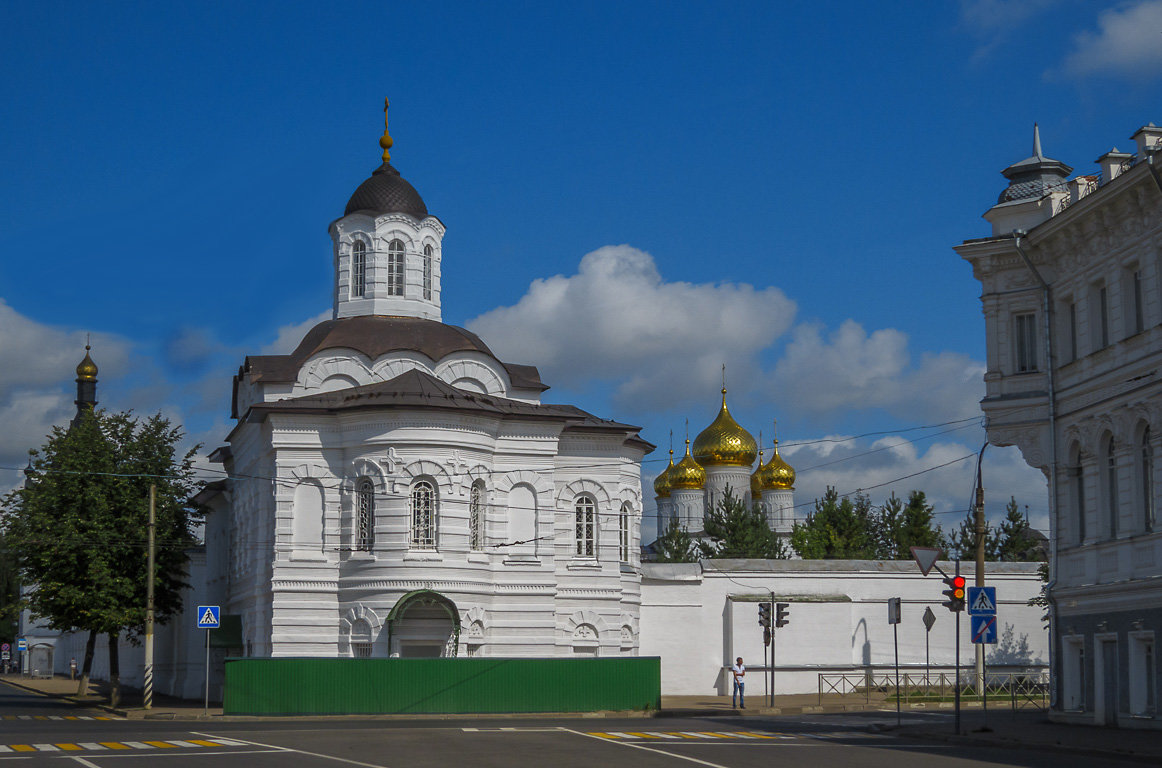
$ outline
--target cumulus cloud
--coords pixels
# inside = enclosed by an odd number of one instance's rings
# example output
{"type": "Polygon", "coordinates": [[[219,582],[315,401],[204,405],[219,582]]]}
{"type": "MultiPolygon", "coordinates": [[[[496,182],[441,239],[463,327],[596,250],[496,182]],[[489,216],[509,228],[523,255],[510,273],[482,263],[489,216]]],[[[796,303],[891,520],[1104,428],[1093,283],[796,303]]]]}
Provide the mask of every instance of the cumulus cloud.
{"type": "Polygon", "coordinates": [[[299,323],[286,325],[278,328],[274,341],[262,348],[257,354],[268,355],[288,354],[295,349],[309,330],[321,322],[332,319],[333,310],[327,310],[299,323]]]}
{"type": "Polygon", "coordinates": [[[869,334],[858,322],[847,320],[827,337],[819,325],[808,324],[797,327],[772,375],[773,396],[794,404],[797,409],[823,414],[861,408],[878,408],[914,421],[929,421],[970,415],[983,392],[983,365],[962,354],[948,352],[924,355],[917,366],[912,364],[906,334],[894,329],[880,329],[869,334]]]}
{"type": "Polygon", "coordinates": [[[960,13],[962,25],[981,42],[973,57],[980,60],[994,50],[1028,20],[1058,3],[1060,0],[960,0],[960,13]]]}
{"type": "Polygon", "coordinates": [[[723,361],[744,380],[757,372],[757,355],[788,329],[797,306],[775,287],[758,290],[747,284],[664,282],[650,254],[627,245],[606,246],[584,256],[575,275],[537,279],[516,305],[495,309],[468,322],[468,328],[482,336],[503,360],[539,365],[546,381],[611,382],[615,387],[615,398],[626,407],[657,407],[684,401],[717,379],[723,361]]]}
{"type": "Polygon", "coordinates": [[[1065,71],[1080,76],[1096,74],[1130,75],[1145,79],[1157,78],[1162,72],[1162,0],[1143,0],[1104,11],[1098,16],[1098,30],[1082,32],[1075,37],[1073,48],[1065,60],[1065,71]]]}

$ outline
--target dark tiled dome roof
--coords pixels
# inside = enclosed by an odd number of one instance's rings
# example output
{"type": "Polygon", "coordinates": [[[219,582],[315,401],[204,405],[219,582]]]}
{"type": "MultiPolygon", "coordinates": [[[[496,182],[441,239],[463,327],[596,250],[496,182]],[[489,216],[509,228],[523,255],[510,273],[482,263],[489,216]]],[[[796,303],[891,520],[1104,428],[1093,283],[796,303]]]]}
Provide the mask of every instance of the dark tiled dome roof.
{"type": "Polygon", "coordinates": [[[358,187],[347,204],[344,216],[358,211],[370,211],[376,213],[405,213],[418,220],[428,217],[428,211],[424,202],[413,186],[401,177],[398,171],[388,162],[384,162],[373,174],[358,187]]]}

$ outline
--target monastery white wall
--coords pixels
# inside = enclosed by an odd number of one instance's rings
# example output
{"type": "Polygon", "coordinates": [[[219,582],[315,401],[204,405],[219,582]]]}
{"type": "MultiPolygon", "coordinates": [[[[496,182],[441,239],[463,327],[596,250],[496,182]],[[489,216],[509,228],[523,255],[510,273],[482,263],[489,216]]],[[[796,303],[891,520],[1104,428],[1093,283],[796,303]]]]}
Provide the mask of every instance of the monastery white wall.
{"type": "MultiPolygon", "coordinates": [[[[900,664],[923,667],[925,660],[925,630],[921,620],[925,608],[930,606],[937,617],[930,636],[931,664],[954,664],[955,616],[942,606],[944,585],[936,571],[924,578],[911,561],[818,561],[710,560],[691,564],[643,563],[640,655],[662,657],[662,694],[714,695],[730,693],[726,668],[740,655],[752,673],[762,666],[764,652],[757,604],[773,593],[776,601],[790,603],[790,624],[775,633],[776,692],[783,693],[816,692],[819,673],[886,667],[894,663],[892,626],[887,623],[887,599],[902,598],[902,622],[899,627],[900,664]]],[[[1036,563],[987,563],[987,584],[998,587],[998,629],[1012,624],[1015,639],[1026,636],[1035,663],[1048,663],[1048,639],[1039,608],[1025,604],[1041,590],[1036,563]]],[[[975,651],[969,640],[969,618],[961,614],[961,663],[974,664],[975,651]]],[[[748,694],[757,695],[764,691],[763,675],[751,674],[748,694]]],[[[973,584],[973,565],[961,563],[961,572],[973,584]]],[[[953,573],[954,563],[939,563],[946,572],[953,573]]]]}

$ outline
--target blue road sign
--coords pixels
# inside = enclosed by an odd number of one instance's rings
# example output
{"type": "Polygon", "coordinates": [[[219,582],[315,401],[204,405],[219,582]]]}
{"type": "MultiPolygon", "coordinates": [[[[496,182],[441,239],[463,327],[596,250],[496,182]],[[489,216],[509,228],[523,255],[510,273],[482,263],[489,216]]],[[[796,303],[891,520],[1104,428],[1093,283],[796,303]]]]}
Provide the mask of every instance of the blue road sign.
{"type": "Polygon", "coordinates": [[[28,647],[27,640],[23,637],[17,639],[17,651],[26,651],[28,647]]]}
{"type": "Polygon", "coordinates": [[[220,625],[220,606],[198,606],[197,611],[197,629],[217,629],[220,625]]]}
{"type": "Polygon", "coordinates": [[[977,644],[997,644],[997,624],[996,615],[991,616],[970,616],[971,636],[972,643],[977,644]]]}
{"type": "Polygon", "coordinates": [[[967,590],[967,603],[969,616],[996,616],[996,587],[976,587],[970,586],[967,590]]]}

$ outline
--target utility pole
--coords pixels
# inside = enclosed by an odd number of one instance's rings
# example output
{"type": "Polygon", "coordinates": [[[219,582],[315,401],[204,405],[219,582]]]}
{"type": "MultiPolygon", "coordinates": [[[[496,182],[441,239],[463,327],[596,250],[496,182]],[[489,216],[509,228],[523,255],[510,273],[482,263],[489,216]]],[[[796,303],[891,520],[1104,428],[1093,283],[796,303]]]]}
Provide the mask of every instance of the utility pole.
{"type": "Polygon", "coordinates": [[[152,709],[154,656],[155,568],[156,483],[150,485],[149,492],[147,583],[147,597],[145,635],[144,679],[143,692],[143,709],[152,709]]]}
{"type": "MultiPolygon", "coordinates": [[[[984,451],[988,444],[987,440],[980,450],[978,457],[976,484],[976,493],[974,503],[974,527],[976,534],[975,573],[975,587],[985,587],[985,541],[986,527],[984,509],[984,495],[981,466],[984,451]]],[[[978,695],[982,692],[985,684],[984,664],[985,658],[985,645],[979,642],[976,646],[975,665],[975,673],[978,695]]]]}

